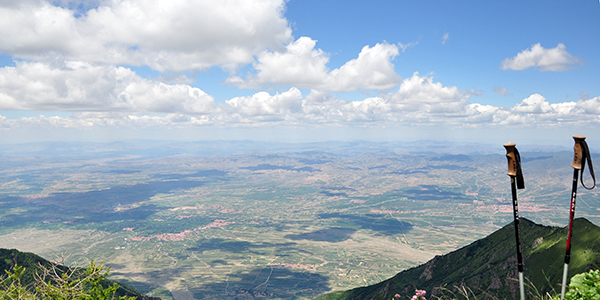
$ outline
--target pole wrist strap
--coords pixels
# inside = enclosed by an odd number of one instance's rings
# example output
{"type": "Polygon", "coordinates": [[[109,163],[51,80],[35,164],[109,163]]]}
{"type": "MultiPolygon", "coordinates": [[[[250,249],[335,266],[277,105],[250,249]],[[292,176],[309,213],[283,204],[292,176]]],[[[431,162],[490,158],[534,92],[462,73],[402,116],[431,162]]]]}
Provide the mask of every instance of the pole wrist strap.
{"type": "Polygon", "coordinates": [[[589,190],[593,189],[596,185],[596,181],[593,168],[591,157],[587,143],[584,141],[582,141],[582,164],[580,180],[583,187],[589,190]],[[584,173],[586,161],[588,162],[591,178],[592,176],[593,184],[592,186],[588,188],[584,183],[583,175],[584,173]]]}
{"type": "Polygon", "coordinates": [[[516,168],[516,179],[515,177],[518,189],[523,189],[525,188],[524,184],[524,180],[521,165],[521,160],[520,155],[517,149],[515,148],[514,154],[515,152],[516,168]]]}

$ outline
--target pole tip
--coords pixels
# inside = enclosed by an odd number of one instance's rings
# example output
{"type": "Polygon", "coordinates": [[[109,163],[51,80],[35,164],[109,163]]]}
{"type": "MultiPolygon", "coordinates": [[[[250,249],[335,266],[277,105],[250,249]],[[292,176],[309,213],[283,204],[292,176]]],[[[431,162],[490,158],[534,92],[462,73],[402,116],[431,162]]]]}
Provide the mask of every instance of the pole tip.
{"type": "Polygon", "coordinates": [[[508,142],[510,143],[506,143],[503,145],[505,148],[514,147],[516,146],[516,144],[512,142],[508,142]]]}
{"type": "Polygon", "coordinates": [[[578,140],[585,140],[586,138],[585,136],[581,135],[575,135],[574,134],[573,139],[578,140]]]}

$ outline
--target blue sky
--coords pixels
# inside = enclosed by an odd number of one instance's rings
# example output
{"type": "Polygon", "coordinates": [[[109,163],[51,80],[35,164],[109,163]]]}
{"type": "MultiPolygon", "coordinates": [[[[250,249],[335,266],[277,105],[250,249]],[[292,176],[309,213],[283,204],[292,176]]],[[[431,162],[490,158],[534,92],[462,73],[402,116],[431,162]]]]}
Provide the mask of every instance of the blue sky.
{"type": "Polygon", "coordinates": [[[196,139],[242,139],[304,141],[363,139],[370,140],[416,140],[420,139],[498,143],[510,141],[518,143],[571,144],[570,135],[585,134],[589,139],[600,138],[600,3],[596,1],[374,1],[251,0],[241,1],[91,0],[26,0],[0,2],[0,101],[0,142],[26,142],[43,140],[196,139]]]}

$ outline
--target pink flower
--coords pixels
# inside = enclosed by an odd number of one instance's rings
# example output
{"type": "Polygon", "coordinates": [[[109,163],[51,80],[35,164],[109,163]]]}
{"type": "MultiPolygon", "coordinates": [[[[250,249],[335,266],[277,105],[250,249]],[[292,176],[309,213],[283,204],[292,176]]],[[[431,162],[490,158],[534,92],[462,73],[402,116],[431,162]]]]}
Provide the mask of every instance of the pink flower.
{"type": "Polygon", "coordinates": [[[395,294],[394,298],[399,299],[402,297],[398,294],[395,294]]]}
{"type": "Polygon", "coordinates": [[[412,300],[426,300],[425,295],[426,295],[426,291],[424,290],[415,290],[415,294],[412,298],[412,300]]]}

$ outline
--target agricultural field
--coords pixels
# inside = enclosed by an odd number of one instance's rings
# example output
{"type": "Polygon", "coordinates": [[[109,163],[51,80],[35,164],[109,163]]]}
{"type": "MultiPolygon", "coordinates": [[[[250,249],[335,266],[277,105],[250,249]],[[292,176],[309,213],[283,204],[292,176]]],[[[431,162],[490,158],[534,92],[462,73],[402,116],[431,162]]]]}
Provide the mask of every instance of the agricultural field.
{"type": "MultiPolygon", "coordinates": [[[[221,299],[226,296],[242,299],[313,299],[324,293],[377,283],[405,269],[425,263],[434,256],[450,252],[481,238],[512,221],[512,208],[506,160],[502,147],[493,151],[447,145],[424,149],[364,142],[292,145],[238,142],[180,144],[136,143],[66,145],[48,144],[0,146],[0,247],[32,252],[49,259],[64,255],[70,265],[85,265],[90,257],[112,266],[112,279],[127,283],[145,293],[165,299],[221,299]]],[[[520,216],[547,225],[563,226],[567,223],[572,171],[572,152],[522,152],[526,189],[519,192],[520,216]]],[[[600,200],[597,190],[587,191],[581,188],[577,205],[577,215],[600,225],[600,200]]]]}

